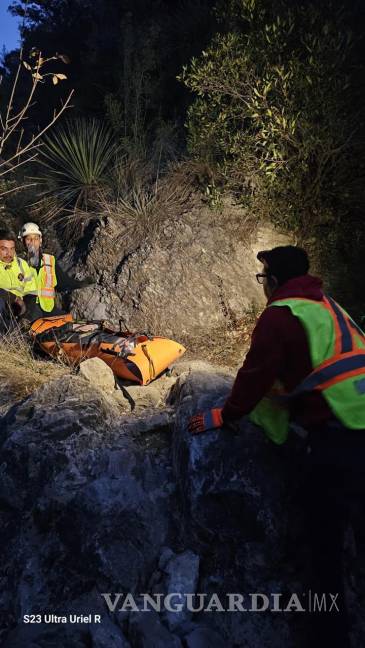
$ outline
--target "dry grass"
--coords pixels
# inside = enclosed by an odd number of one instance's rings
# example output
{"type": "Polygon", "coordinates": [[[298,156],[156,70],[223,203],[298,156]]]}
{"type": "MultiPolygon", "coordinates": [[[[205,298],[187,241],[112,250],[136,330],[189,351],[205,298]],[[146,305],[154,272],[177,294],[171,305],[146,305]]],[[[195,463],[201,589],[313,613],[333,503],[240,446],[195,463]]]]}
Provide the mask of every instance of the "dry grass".
{"type": "Polygon", "coordinates": [[[222,326],[207,334],[202,332],[202,335],[188,336],[181,336],[177,338],[187,349],[184,359],[203,359],[214,364],[235,368],[239,368],[242,364],[250,345],[252,332],[257,320],[257,313],[253,311],[248,313],[242,318],[227,326],[222,326]]]}
{"type": "Polygon", "coordinates": [[[122,232],[120,238],[127,238],[132,232],[134,240],[157,239],[165,223],[174,219],[181,211],[182,207],[187,205],[193,190],[191,178],[179,164],[171,165],[168,171],[161,175],[148,164],[142,161],[126,159],[121,160],[114,170],[111,186],[100,191],[98,195],[98,211],[103,214],[107,214],[123,225],[122,232]]]}
{"type": "Polygon", "coordinates": [[[39,359],[35,357],[30,344],[28,336],[17,328],[15,330],[1,336],[0,341],[0,380],[1,384],[0,401],[0,412],[3,412],[15,402],[26,397],[43,384],[53,379],[61,376],[70,371],[70,368],[65,364],[48,360],[39,359]]]}

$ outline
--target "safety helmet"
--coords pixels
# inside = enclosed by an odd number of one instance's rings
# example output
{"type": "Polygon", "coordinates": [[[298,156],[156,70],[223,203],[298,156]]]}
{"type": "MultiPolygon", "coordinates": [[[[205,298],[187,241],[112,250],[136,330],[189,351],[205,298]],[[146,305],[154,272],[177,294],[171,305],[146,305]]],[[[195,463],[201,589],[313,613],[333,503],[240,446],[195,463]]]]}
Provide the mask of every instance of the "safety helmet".
{"type": "Polygon", "coordinates": [[[24,224],[19,232],[18,239],[22,239],[27,236],[33,234],[40,236],[42,239],[42,233],[39,227],[36,223],[32,222],[28,222],[24,224]]]}

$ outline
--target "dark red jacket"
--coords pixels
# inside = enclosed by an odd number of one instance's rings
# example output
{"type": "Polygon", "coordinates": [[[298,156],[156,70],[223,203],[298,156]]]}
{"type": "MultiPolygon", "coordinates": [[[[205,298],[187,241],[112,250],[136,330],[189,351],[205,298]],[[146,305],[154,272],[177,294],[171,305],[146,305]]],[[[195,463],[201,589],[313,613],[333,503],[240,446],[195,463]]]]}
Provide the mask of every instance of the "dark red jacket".
{"type": "MultiPolygon", "coordinates": [[[[277,378],[289,393],[312,371],[309,348],[305,331],[298,318],[293,315],[288,307],[265,308],[259,319],[252,335],[251,345],[242,367],[238,371],[231,393],[224,406],[222,414],[225,421],[236,419],[249,413],[269,390],[277,378]]],[[[293,399],[290,406],[291,418],[304,426],[314,425],[334,417],[329,407],[321,394],[316,391],[293,399]]],[[[323,297],[321,280],[308,274],[290,280],[276,290],[268,301],[268,305],[277,299],[303,297],[320,301],[323,297]]]]}

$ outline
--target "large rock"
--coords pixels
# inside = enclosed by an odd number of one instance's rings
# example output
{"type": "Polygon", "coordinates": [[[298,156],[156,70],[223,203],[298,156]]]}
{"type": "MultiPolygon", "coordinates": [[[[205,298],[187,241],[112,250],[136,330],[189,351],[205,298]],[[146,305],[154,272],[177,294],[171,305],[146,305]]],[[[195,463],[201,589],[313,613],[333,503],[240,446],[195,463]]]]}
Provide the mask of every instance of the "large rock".
{"type": "MultiPolygon", "coordinates": [[[[235,429],[224,429],[192,437],[187,430],[188,419],[193,413],[222,403],[232,384],[233,374],[208,365],[188,365],[176,378],[167,406],[122,415],[110,396],[78,376],[69,375],[45,385],[13,408],[0,421],[0,521],[2,532],[2,570],[0,596],[0,643],[8,648],[39,648],[43,646],[87,648],[138,646],[221,646],[244,648],[289,648],[301,645],[303,634],[302,615],[220,610],[216,605],[208,611],[181,609],[181,613],[162,609],[159,614],[109,608],[107,595],[118,600],[129,592],[138,600],[139,595],[204,594],[206,604],[216,597],[225,605],[228,592],[243,595],[248,608],[250,593],[281,593],[284,601],[288,601],[292,592],[300,592],[305,578],[306,556],[302,546],[303,530],[298,516],[296,536],[287,536],[288,516],[285,463],[278,449],[266,440],[261,430],[244,421],[235,429]],[[23,624],[23,614],[46,613],[102,614],[102,624],[23,624]]],[[[353,605],[355,645],[364,645],[360,604],[353,605]]]]}
{"type": "Polygon", "coordinates": [[[179,637],[175,636],[163,625],[157,612],[152,610],[144,612],[132,612],[130,616],[130,637],[134,648],[181,648],[182,645],[179,637]]]}
{"type": "MultiPolygon", "coordinates": [[[[162,548],[171,537],[175,499],[175,489],[169,457],[167,430],[169,418],[162,411],[144,418],[120,416],[118,407],[112,408],[102,392],[77,376],[67,376],[42,387],[30,397],[12,409],[2,421],[0,456],[0,520],[3,532],[2,564],[6,574],[0,596],[3,620],[0,630],[0,642],[16,622],[20,624],[24,614],[41,613],[48,610],[57,613],[80,594],[93,588],[101,599],[101,593],[109,591],[139,592],[157,563],[162,548]]],[[[52,629],[55,646],[103,645],[124,646],[120,630],[104,624],[103,629],[92,628],[89,644],[84,631],[74,628],[75,644],[69,641],[69,628],[52,629]]],[[[11,638],[15,645],[43,645],[50,628],[34,628],[22,625],[12,631],[11,638]]]]}
{"type": "Polygon", "coordinates": [[[190,551],[186,551],[177,555],[173,554],[163,565],[161,558],[159,563],[166,575],[166,596],[171,595],[171,607],[173,608],[177,603],[177,609],[167,610],[164,615],[170,629],[174,630],[191,619],[192,612],[188,610],[185,594],[189,593],[191,594],[195,593],[198,581],[199,573],[199,556],[190,551]]]}
{"type": "Polygon", "coordinates": [[[140,409],[150,409],[156,407],[159,403],[161,399],[161,395],[157,387],[156,388],[154,384],[146,386],[141,386],[135,385],[131,386],[123,387],[125,394],[132,402],[133,408],[140,409]]]}
{"type": "Polygon", "coordinates": [[[115,389],[115,377],[113,372],[109,366],[104,361],[96,357],[85,360],[80,363],[79,370],[80,375],[93,385],[108,393],[114,393],[115,389]]]}
{"type": "Polygon", "coordinates": [[[170,371],[169,374],[166,373],[160,376],[150,384],[145,386],[141,386],[136,384],[131,385],[127,385],[120,381],[121,389],[124,396],[129,402],[133,410],[137,411],[156,408],[156,407],[165,405],[169,401],[170,395],[172,392],[177,379],[177,373],[172,376],[170,371]]]}
{"type": "MultiPolygon", "coordinates": [[[[77,315],[89,319],[102,318],[117,322],[121,319],[129,330],[141,330],[176,338],[190,336],[203,331],[208,333],[217,327],[230,325],[254,306],[264,306],[265,298],[254,277],[260,265],[256,259],[257,250],[289,243],[289,237],[280,233],[268,224],[251,234],[245,227],[245,211],[228,203],[222,213],[213,213],[208,208],[200,206],[169,219],[154,239],[123,236],[120,223],[108,218],[106,227],[95,227],[86,251],[79,258],[79,267],[83,273],[98,274],[98,285],[74,292],[72,306],[77,315]]],[[[74,262],[71,251],[65,255],[64,262],[72,266],[74,262]]]]}
{"type": "Polygon", "coordinates": [[[227,643],[218,633],[210,629],[211,628],[198,627],[184,637],[186,648],[207,648],[211,646],[215,648],[228,648],[227,643]]]}
{"type": "Polygon", "coordinates": [[[188,432],[187,426],[190,416],[199,411],[222,405],[230,390],[233,382],[232,374],[201,372],[181,374],[175,391],[177,410],[173,442],[174,467],[184,504],[184,512],[186,523],[197,538],[205,542],[214,541],[218,536],[223,543],[226,538],[233,542],[236,536],[238,542],[258,542],[277,555],[280,551],[280,538],[285,527],[284,492],[284,482],[280,459],[276,456],[275,446],[268,441],[261,430],[244,419],[237,430],[223,428],[194,436],[188,432]]]}
{"type": "MultiPolygon", "coordinates": [[[[186,536],[202,554],[210,555],[201,574],[197,591],[206,593],[209,597],[218,594],[224,607],[227,593],[263,592],[269,578],[273,581],[271,586],[285,592],[282,567],[275,572],[273,565],[282,563],[285,554],[287,517],[285,490],[285,474],[282,462],[273,444],[266,439],[262,431],[245,420],[235,429],[223,428],[192,437],[187,428],[189,417],[199,411],[222,405],[231,388],[233,379],[230,373],[214,373],[206,371],[188,372],[179,376],[174,393],[177,410],[173,441],[173,463],[182,503],[182,520],[186,536]]],[[[231,639],[233,644],[247,636],[250,628],[249,648],[258,648],[266,644],[252,628],[251,616],[246,613],[219,612],[211,617],[211,623],[223,635],[225,640],[231,639]]],[[[289,625],[263,614],[267,628],[267,637],[278,635],[278,646],[290,648],[289,625]]]]}

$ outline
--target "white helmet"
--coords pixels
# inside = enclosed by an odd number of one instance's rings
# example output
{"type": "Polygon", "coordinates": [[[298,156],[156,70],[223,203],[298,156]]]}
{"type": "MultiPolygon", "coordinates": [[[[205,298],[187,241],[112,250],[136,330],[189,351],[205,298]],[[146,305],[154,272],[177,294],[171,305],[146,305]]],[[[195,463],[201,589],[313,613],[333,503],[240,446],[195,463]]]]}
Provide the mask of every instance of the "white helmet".
{"type": "Polygon", "coordinates": [[[42,233],[39,227],[36,223],[32,222],[28,222],[24,224],[19,232],[18,239],[22,239],[26,236],[33,234],[40,236],[41,239],[42,237],[42,233]]]}

